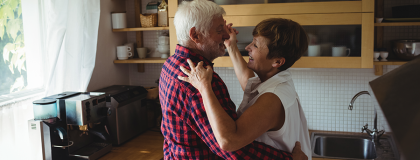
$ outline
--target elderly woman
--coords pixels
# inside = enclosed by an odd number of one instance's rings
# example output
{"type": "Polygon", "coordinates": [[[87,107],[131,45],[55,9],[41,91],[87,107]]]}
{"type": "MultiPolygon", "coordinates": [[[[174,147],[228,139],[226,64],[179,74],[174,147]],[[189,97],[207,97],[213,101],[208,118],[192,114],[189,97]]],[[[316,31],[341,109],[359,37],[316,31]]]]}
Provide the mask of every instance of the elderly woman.
{"type": "Polygon", "coordinates": [[[303,28],[297,23],[291,20],[278,18],[264,20],[257,25],[253,31],[253,41],[245,48],[249,53],[249,63],[244,60],[239,51],[236,44],[236,30],[232,28],[230,24],[226,26],[227,31],[230,35],[230,39],[224,42],[234,66],[235,73],[244,92],[244,98],[241,104],[237,110],[239,118],[235,121],[224,111],[216,97],[212,89],[211,83],[213,71],[210,67],[204,68],[202,61],[195,66],[189,59],[191,71],[181,67],[181,70],[189,77],[177,77],[182,80],[191,83],[194,87],[198,89],[203,99],[206,112],[218,143],[223,150],[234,151],[250,143],[255,140],[268,144],[278,149],[291,152],[297,140],[301,143],[302,150],[311,160],[311,153],[309,136],[306,118],[303,111],[290,74],[288,70],[304,53],[307,49],[308,44],[307,40],[307,36],[303,28]],[[258,75],[256,78],[254,72],[258,75]]]}

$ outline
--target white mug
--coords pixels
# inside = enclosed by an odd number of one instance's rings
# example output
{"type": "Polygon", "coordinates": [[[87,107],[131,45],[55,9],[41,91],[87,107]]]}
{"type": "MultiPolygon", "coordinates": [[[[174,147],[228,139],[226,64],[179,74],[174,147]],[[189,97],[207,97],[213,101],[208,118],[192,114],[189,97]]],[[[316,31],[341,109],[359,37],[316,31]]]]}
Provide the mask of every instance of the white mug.
{"type": "Polygon", "coordinates": [[[342,57],[349,56],[350,54],[350,48],[346,48],[345,46],[334,46],[336,47],[332,47],[332,56],[335,57],[342,57]],[[346,56],[346,51],[348,51],[348,53],[346,56]]]}
{"type": "Polygon", "coordinates": [[[112,13],[112,25],[113,29],[116,29],[127,28],[126,13],[112,13]]]}
{"type": "Polygon", "coordinates": [[[147,52],[147,48],[137,48],[137,53],[138,51],[139,58],[146,58],[147,52]]]}
{"type": "Polygon", "coordinates": [[[308,56],[313,57],[321,56],[321,50],[320,45],[308,45],[308,56]]]}
{"type": "Polygon", "coordinates": [[[120,60],[125,60],[129,58],[127,57],[131,57],[133,55],[131,51],[130,53],[131,49],[131,47],[125,46],[117,46],[117,58],[120,60]]]}

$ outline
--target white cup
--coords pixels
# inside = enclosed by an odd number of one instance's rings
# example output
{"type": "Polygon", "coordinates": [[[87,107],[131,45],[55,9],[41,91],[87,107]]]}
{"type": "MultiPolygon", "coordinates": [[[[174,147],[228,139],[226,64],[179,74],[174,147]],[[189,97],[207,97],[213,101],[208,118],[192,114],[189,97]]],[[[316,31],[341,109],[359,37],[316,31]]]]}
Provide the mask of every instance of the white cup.
{"type": "Polygon", "coordinates": [[[342,57],[349,56],[350,54],[350,48],[346,48],[345,46],[335,46],[337,47],[332,47],[332,56],[335,57],[342,57]],[[346,56],[346,51],[348,51],[348,53],[346,56]]]}
{"type": "Polygon", "coordinates": [[[131,49],[131,47],[125,46],[117,46],[117,58],[120,60],[125,60],[132,56],[133,55],[131,51],[130,53],[131,49]]]}
{"type": "Polygon", "coordinates": [[[116,29],[127,28],[126,15],[126,13],[112,13],[112,25],[113,29],[116,29]]]}
{"type": "Polygon", "coordinates": [[[147,48],[137,48],[137,53],[138,51],[139,58],[146,58],[147,52],[147,48]]]}
{"type": "Polygon", "coordinates": [[[321,56],[321,49],[320,45],[308,45],[308,56],[312,57],[317,56],[321,56]]]}
{"type": "Polygon", "coordinates": [[[388,56],[388,52],[386,51],[381,51],[380,54],[381,59],[382,57],[381,61],[387,61],[387,59],[386,59],[388,56]]]}
{"type": "Polygon", "coordinates": [[[384,18],[376,18],[376,23],[381,23],[383,19],[384,18]]]}
{"type": "Polygon", "coordinates": [[[375,51],[374,54],[374,61],[380,61],[378,59],[380,55],[380,52],[375,51]]]}

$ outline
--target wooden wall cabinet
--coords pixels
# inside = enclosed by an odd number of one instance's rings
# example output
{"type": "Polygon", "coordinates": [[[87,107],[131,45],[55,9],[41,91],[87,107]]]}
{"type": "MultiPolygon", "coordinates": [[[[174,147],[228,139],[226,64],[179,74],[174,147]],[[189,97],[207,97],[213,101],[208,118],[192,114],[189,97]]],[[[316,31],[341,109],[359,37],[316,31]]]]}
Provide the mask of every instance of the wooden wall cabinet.
{"type": "MultiPolygon", "coordinates": [[[[361,0],[359,1],[344,1],[322,2],[279,3],[254,4],[220,5],[225,9],[226,13],[224,17],[228,23],[233,23],[235,27],[255,26],[264,19],[271,18],[284,18],[291,19],[299,23],[303,26],[308,25],[312,26],[317,25],[361,25],[361,56],[355,57],[303,57],[292,66],[295,68],[373,68],[374,28],[374,12],[375,0],[361,0]]],[[[171,55],[174,54],[177,41],[175,28],[173,25],[173,18],[177,10],[178,4],[177,0],[171,0],[169,3],[169,20],[171,24],[169,28],[170,34],[170,45],[171,55]]],[[[233,67],[232,62],[228,56],[215,59],[215,67],[233,67]]],[[[243,56],[248,62],[248,57],[243,56]]]]}
{"type": "MultiPolygon", "coordinates": [[[[381,23],[376,23],[374,24],[375,28],[375,48],[383,48],[384,46],[383,41],[384,43],[384,27],[393,26],[420,26],[420,22],[383,22],[381,23]]],[[[375,70],[375,75],[379,75],[377,76],[383,75],[383,66],[386,65],[402,65],[406,63],[407,63],[407,61],[397,60],[389,60],[387,61],[378,61],[374,62],[375,70]]],[[[375,7],[375,17],[384,17],[384,0],[376,0],[375,7]]]]}

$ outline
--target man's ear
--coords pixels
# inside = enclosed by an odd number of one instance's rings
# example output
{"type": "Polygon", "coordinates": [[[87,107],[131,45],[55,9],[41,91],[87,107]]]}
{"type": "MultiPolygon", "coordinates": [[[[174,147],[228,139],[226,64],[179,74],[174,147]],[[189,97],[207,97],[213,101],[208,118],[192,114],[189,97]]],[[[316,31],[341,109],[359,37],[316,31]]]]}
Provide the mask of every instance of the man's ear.
{"type": "Polygon", "coordinates": [[[284,65],[285,61],[286,61],[284,57],[280,57],[282,58],[274,58],[273,60],[272,67],[277,68],[282,67],[280,66],[284,65]]]}
{"type": "Polygon", "coordinates": [[[200,37],[201,39],[200,35],[201,37],[200,33],[198,33],[195,27],[192,27],[189,32],[189,35],[190,39],[196,43],[200,43],[201,42],[200,37]]]}

